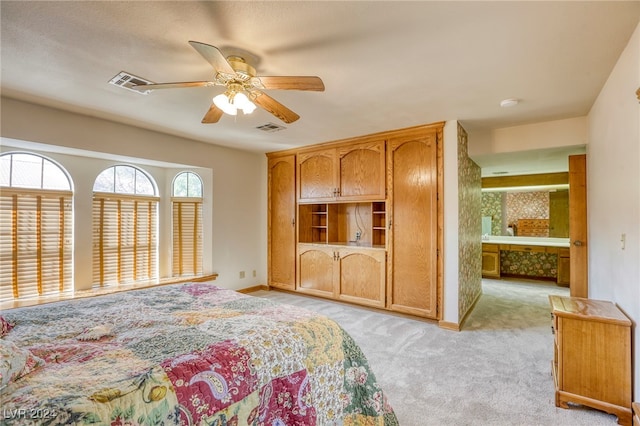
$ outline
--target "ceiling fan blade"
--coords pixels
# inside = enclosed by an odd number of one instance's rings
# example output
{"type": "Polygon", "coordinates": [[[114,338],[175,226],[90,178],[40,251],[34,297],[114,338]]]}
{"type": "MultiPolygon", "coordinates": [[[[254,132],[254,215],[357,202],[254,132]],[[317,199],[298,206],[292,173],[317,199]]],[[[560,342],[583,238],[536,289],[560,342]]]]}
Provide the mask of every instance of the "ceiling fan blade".
{"type": "Polygon", "coordinates": [[[322,80],[318,77],[314,76],[260,76],[258,78],[262,84],[261,88],[266,89],[293,90],[320,91],[324,91],[325,87],[322,80]]]}
{"type": "Polygon", "coordinates": [[[212,65],[216,72],[226,74],[235,75],[235,70],[231,66],[219,49],[214,46],[199,42],[195,41],[189,41],[189,44],[195,49],[212,65]]]}
{"type": "Polygon", "coordinates": [[[216,106],[215,104],[211,104],[211,105],[209,109],[203,118],[201,122],[201,123],[206,124],[208,124],[217,123],[223,114],[223,111],[216,106]]]}
{"type": "Polygon", "coordinates": [[[208,87],[217,85],[217,83],[209,81],[195,81],[191,82],[181,82],[163,83],[143,84],[135,85],[131,86],[131,88],[139,91],[143,91],[161,89],[181,88],[194,87],[208,87]]]}
{"type": "Polygon", "coordinates": [[[251,100],[281,120],[286,123],[291,123],[299,119],[301,117],[291,110],[268,95],[258,90],[253,90],[251,100]]]}

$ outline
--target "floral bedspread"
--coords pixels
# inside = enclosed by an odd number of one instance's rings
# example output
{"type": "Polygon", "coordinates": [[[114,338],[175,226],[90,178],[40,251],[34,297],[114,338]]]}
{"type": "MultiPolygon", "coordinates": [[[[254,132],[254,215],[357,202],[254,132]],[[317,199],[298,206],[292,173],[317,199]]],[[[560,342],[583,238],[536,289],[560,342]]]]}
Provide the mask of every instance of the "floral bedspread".
{"type": "Polygon", "coordinates": [[[215,425],[288,425],[397,425],[397,420],[360,349],[343,329],[330,319],[310,311],[219,288],[205,282],[165,286],[6,311],[2,315],[16,325],[3,339],[10,340],[45,361],[43,366],[5,387],[0,394],[4,415],[0,423],[10,425],[215,425]]]}

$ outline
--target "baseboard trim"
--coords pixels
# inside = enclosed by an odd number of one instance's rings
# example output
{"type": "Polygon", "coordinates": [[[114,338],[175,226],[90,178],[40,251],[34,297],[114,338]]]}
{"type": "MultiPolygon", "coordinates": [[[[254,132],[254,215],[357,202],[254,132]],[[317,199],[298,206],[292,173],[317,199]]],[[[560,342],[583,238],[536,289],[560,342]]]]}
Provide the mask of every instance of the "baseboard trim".
{"type": "Polygon", "coordinates": [[[263,290],[264,291],[268,291],[270,290],[269,286],[265,285],[256,285],[258,286],[254,286],[236,290],[237,292],[245,294],[263,290]]]}
{"type": "Polygon", "coordinates": [[[482,291],[480,291],[460,322],[460,323],[449,322],[445,321],[439,321],[438,323],[439,327],[445,329],[453,331],[461,331],[463,325],[467,319],[469,315],[473,310],[480,299],[482,295],[482,291]]]}
{"type": "Polygon", "coordinates": [[[438,320],[438,326],[441,328],[452,331],[460,331],[460,325],[456,323],[452,322],[444,321],[440,320],[439,322],[438,320]]]}
{"type": "Polygon", "coordinates": [[[482,290],[480,290],[480,291],[465,314],[460,322],[460,330],[468,318],[470,314],[475,308],[482,295],[482,290]]]}

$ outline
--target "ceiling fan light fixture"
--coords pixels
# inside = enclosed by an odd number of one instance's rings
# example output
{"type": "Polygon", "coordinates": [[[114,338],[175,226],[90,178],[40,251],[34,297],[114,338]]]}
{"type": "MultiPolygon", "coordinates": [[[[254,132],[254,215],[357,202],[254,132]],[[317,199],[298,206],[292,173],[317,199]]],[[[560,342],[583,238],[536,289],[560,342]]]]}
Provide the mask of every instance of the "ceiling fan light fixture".
{"type": "Polygon", "coordinates": [[[244,93],[237,93],[234,97],[232,102],[235,107],[242,110],[244,114],[250,114],[256,109],[256,105],[252,102],[249,99],[244,93]]]}
{"type": "Polygon", "coordinates": [[[225,113],[231,115],[237,115],[237,108],[230,102],[229,98],[226,93],[224,94],[219,94],[213,98],[213,103],[220,109],[225,113]]]}
{"type": "Polygon", "coordinates": [[[213,103],[226,114],[233,115],[237,115],[238,109],[242,110],[244,114],[251,114],[256,109],[256,105],[252,102],[249,99],[243,92],[226,92],[213,98],[213,103]]]}

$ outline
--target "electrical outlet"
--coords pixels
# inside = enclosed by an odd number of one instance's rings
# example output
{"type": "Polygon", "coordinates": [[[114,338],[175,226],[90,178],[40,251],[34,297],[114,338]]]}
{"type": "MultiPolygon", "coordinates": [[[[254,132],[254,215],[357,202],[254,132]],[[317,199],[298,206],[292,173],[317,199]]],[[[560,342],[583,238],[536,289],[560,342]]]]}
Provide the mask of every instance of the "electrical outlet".
{"type": "Polygon", "coordinates": [[[361,237],[361,231],[357,231],[356,234],[356,241],[359,241],[361,237]]]}
{"type": "Polygon", "coordinates": [[[245,271],[240,271],[239,274],[239,278],[241,279],[245,278],[245,271]]]}
{"type": "Polygon", "coordinates": [[[257,275],[256,270],[253,270],[252,275],[254,277],[258,276],[257,275]]]}

